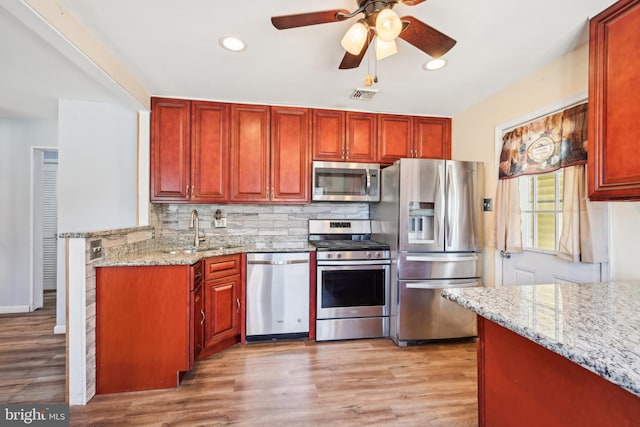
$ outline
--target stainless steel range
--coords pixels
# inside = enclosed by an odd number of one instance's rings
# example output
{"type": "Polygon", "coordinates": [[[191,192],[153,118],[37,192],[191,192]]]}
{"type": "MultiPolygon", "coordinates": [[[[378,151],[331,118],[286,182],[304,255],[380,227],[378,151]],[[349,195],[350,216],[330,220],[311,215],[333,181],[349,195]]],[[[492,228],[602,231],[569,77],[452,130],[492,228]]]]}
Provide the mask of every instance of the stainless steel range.
{"type": "Polygon", "coordinates": [[[388,244],[370,240],[371,225],[369,220],[309,220],[310,243],[316,246],[317,276],[316,341],[385,337],[389,336],[389,313],[390,253],[388,244]]]}

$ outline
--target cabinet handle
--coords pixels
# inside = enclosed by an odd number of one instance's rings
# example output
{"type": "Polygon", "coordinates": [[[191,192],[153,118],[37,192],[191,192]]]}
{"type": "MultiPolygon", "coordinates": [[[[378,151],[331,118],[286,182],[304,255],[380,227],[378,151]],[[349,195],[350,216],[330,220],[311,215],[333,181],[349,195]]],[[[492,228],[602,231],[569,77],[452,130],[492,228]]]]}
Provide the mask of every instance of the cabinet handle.
{"type": "Polygon", "coordinates": [[[237,311],[239,314],[240,310],[240,302],[238,298],[236,299],[237,303],[237,311]]]}
{"type": "Polygon", "coordinates": [[[205,321],[205,314],[203,310],[201,308],[201,316],[202,316],[200,324],[203,325],[205,321]]]}
{"type": "Polygon", "coordinates": [[[186,185],[185,192],[187,197],[188,195],[189,197],[189,185],[186,185]]]}
{"type": "Polygon", "coordinates": [[[191,195],[195,194],[194,193],[194,185],[192,185],[191,188],[191,195]]]}

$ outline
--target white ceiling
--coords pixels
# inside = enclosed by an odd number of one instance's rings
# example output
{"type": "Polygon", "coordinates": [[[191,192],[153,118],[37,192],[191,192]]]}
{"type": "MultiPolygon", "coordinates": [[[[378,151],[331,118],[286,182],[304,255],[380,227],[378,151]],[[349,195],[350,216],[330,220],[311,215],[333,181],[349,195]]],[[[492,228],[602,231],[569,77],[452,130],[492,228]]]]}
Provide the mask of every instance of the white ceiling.
{"type": "MultiPolygon", "coordinates": [[[[377,74],[374,57],[364,59],[359,69],[337,70],[343,55],[339,40],[356,18],[346,21],[278,31],[270,24],[270,16],[334,9],[356,9],[357,0],[250,0],[236,1],[202,0],[58,0],[63,9],[84,24],[152,95],[246,103],[256,103],[440,116],[452,116],[456,114],[588,41],[588,19],[616,1],[612,0],[429,0],[414,7],[398,4],[394,9],[400,16],[412,15],[457,40],[457,45],[445,56],[449,66],[434,72],[423,71],[422,66],[430,57],[399,39],[399,53],[377,63],[378,93],[370,102],[348,98],[355,88],[363,87],[366,73],[377,74]],[[245,40],[249,48],[240,53],[226,52],[217,42],[224,35],[235,35],[245,40]]],[[[26,25],[24,16],[17,17],[2,7],[22,0],[0,0],[0,116],[51,116],[59,98],[113,102],[125,96],[88,74],[32,30],[33,25],[26,25]]]]}

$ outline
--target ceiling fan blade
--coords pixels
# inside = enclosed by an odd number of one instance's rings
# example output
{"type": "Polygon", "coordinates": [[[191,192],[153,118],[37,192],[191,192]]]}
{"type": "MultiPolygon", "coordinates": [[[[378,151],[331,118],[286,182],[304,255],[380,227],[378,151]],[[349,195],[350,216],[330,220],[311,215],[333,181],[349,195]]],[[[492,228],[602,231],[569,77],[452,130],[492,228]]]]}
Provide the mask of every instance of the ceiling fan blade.
{"type": "Polygon", "coordinates": [[[432,27],[411,16],[405,16],[400,19],[405,23],[408,23],[405,29],[400,33],[399,37],[426,53],[432,57],[437,58],[443,55],[451,49],[456,44],[456,40],[451,38],[432,27]]]}
{"type": "Polygon", "coordinates": [[[375,34],[374,28],[369,28],[369,35],[367,40],[358,55],[354,55],[348,52],[346,52],[339,66],[339,69],[348,69],[357,68],[360,64],[375,34]]]}
{"type": "Polygon", "coordinates": [[[336,10],[332,10],[288,15],[272,17],[271,21],[275,28],[280,30],[305,26],[327,23],[342,21],[348,18],[349,10],[338,9],[336,10]]]}
{"type": "Polygon", "coordinates": [[[399,3],[409,6],[414,6],[424,2],[425,0],[399,0],[399,3]]]}

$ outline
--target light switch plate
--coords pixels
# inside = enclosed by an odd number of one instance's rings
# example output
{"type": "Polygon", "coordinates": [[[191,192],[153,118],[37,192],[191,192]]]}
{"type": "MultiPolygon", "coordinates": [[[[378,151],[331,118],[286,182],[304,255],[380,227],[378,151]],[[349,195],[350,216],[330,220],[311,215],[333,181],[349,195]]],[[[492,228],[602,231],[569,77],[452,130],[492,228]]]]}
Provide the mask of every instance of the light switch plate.
{"type": "Polygon", "coordinates": [[[223,228],[227,227],[227,219],[228,218],[224,217],[219,219],[214,219],[214,227],[217,228],[223,228]]]}

